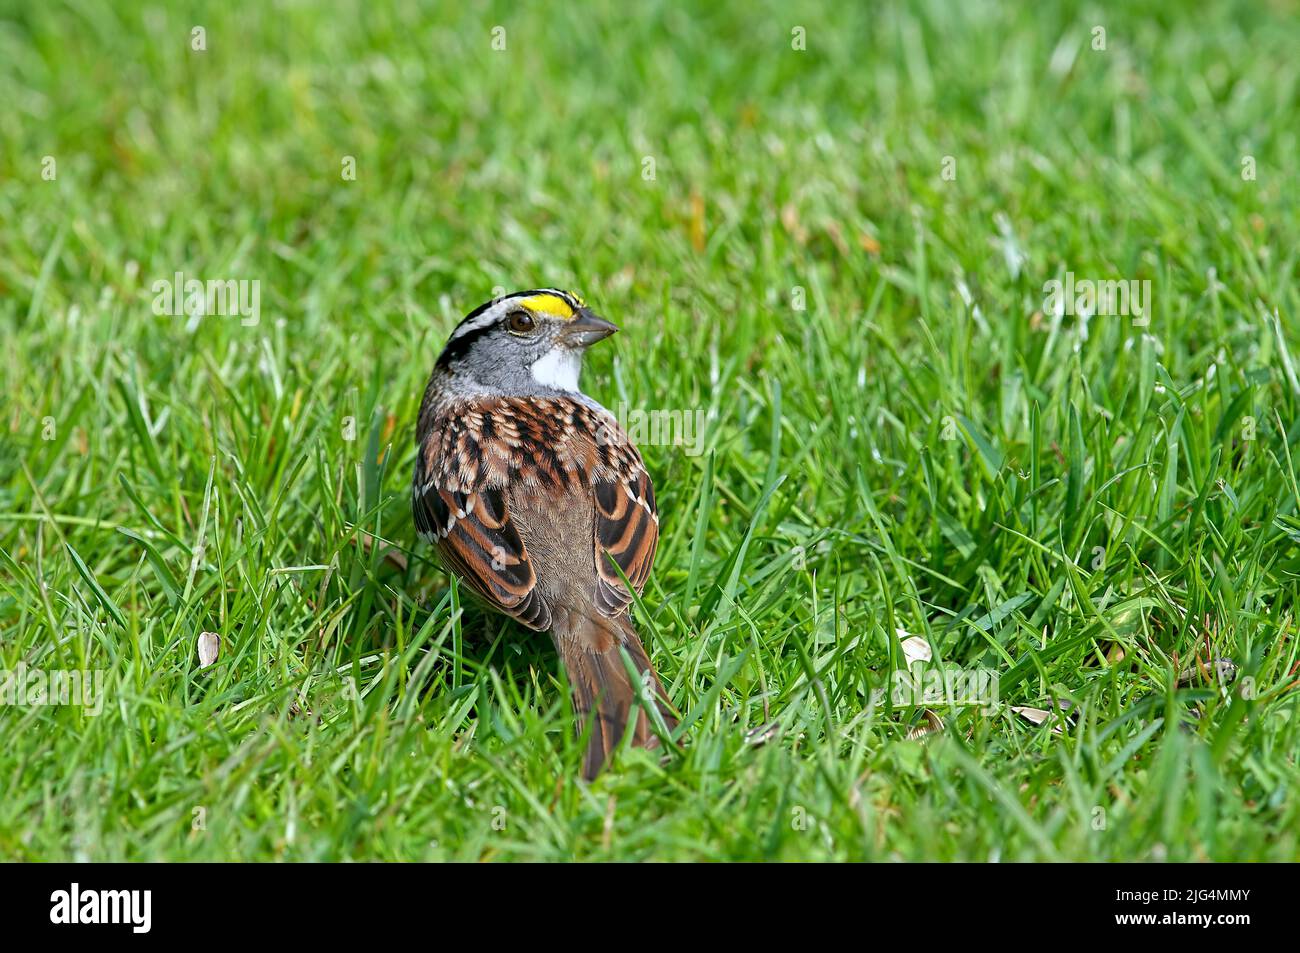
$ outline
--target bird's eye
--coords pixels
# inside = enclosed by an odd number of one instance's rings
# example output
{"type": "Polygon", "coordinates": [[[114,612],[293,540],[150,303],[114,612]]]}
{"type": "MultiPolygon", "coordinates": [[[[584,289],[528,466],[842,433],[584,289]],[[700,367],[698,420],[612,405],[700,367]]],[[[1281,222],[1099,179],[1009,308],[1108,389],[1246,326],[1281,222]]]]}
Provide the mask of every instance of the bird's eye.
{"type": "Polygon", "coordinates": [[[532,334],[537,328],[537,324],[532,314],[525,310],[517,310],[508,315],[507,326],[510,332],[517,334],[532,334]]]}

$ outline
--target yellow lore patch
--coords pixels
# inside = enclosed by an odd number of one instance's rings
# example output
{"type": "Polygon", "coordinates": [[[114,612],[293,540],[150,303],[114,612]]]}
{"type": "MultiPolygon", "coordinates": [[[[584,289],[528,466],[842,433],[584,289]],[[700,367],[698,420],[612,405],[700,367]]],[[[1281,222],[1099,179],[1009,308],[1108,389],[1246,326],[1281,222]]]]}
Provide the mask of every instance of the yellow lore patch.
{"type": "Polygon", "coordinates": [[[576,315],[569,303],[559,296],[551,294],[539,294],[519,299],[520,304],[532,311],[545,313],[571,321],[576,315]]]}

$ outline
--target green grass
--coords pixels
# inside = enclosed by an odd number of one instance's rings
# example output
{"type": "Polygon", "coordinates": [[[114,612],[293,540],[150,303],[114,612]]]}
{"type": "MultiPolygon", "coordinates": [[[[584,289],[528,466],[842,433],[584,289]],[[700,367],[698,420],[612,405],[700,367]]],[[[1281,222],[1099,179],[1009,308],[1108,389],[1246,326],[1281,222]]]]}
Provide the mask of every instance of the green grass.
{"type": "Polygon", "coordinates": [[[1288,2],[1088,6],[934,2],[875,6],[598,4],[591,8],[394,4],[145,4],[11,2],[0,9],[0,669],[103,670],[104,707],[0,706],[0,857],[8,859],[879,859],[1296,860],[1300,855],[1297,674],[1300,236],[1300,10],[1288,2]],[[414,534],[408,504],[415,413],[427,373],[451,326],[497,288],[574,287],[625,331],[590,355],[584,388],[611,408],[712,410],[702,455],[646,445],[664,532],[637,622],[686,724],[682,751],[666,761],[633,751],[591,786],[577,781],[581,752],[550,643],[461,600],[414,534]],[[925,711],[880,696],[904,661],[897,630],[929,639],[936,665],[997,671],[998,705],[932,708],[944,729],[915,739],[925,711]],[[152,283],[174,274],[261,281],[261,323],[154,315],[152,283]],[[1151,281],[1152,318],[1044,316],[1043,283],[1065,275],[1151,281]],[[1177,677],[1196,657],[1236,663],[1230,686],[1177,677]],[[1059,732],[1010,711],[1074,703],[1059,732]],[[222,636],[220,660],[200,671],[195,642],[204,630],[222,636]],[[206,52],[189,49],[194,25],[206,28],[206,52]]]}

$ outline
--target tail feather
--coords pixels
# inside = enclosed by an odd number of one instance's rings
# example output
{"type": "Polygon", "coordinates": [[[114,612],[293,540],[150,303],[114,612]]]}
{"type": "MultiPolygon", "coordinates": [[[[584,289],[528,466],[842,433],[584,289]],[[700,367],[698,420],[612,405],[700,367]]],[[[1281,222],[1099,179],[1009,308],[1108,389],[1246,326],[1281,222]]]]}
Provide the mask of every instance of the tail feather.
{"type": "Polygon", "coordinates": [[[666,694],[636,632],[624,614],[612,620],[596,614],[590,616],[561,612],[553,618],[552,637],[563,661],[572,691],[574,707],[580,733],[591,723],[589,743],[584,758],[584,777],[590,781],[598,775],[624,737],[634,707],[637,715],[632,730],[632,745],[649,749],[657,747],[659,742],[645,710],[636,703],[637,693],[620,652],[620,647],[625,650],[646,686],[668,728],[673,729],[677,723],[666,694]]]}

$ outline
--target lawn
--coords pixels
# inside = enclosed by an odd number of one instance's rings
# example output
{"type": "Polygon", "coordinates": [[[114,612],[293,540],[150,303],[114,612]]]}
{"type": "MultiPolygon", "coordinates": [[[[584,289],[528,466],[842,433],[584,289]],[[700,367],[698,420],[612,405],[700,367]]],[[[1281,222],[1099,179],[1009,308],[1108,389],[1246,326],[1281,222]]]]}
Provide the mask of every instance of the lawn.
{"type": "Polygon", "coordinates": [[[93,704],[43,704],[39,694],[0,705],[0,858],[122,860],[1300,860],[1298,637],[1300,402],[1300,9],[1295,1],[1191,4],[705,4],[145,3],[0,3],[0,668],[27,679],[86,673],[93,704]],[[489,613],[453,585],[415,534],[408,504],[416,408],[433,362],[455,322],[494,293],[540,286],[572,288],[624,330],[590,354],[583,389],[626,418],[701,426],[645,428],[640,444],[657,491],[663,538],[635,621],[684,720],[677,752],[627,751],[592,785],[578,780],[582,753],[550,640],[489,613]],[[256,309],[193,315],[160,299],[178,272],[187,280],[257,283],[256,309]],[[1058,300],[1052,283],[1121,282],[1128,298],[1058,300]],[[914,682],[979,691],[943,699],[905,691],[914,682]]]}

